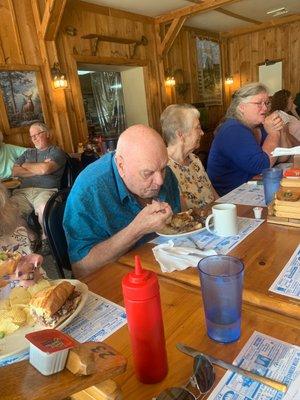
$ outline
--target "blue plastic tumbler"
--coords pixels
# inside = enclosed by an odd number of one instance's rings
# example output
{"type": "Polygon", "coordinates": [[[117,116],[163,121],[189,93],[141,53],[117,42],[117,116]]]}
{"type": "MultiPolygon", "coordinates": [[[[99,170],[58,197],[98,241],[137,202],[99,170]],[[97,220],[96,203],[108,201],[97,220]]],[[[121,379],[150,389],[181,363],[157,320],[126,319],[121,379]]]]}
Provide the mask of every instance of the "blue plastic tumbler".
{"type": "Polygon", "coordinates": [[[198,268],[201,284],[201,288],[205,314],[207,333],[210,338],[218,342],[227,343],[235,341],[240,337],[241,329],[241,316],[242,296],[244,269],[244,265],[242,261],[235,257],[223,255],[207,256],[198,262],[198,268]]]}
{"type": "Polygon", "coordinates": [[[278,191],[282,177],[283,173],[283,170],[278,168],[269,168],[262,171],[263,181],[264,190],[265,202],[268,205],[273,199],[274,198],[274,194],[278,191]]]}

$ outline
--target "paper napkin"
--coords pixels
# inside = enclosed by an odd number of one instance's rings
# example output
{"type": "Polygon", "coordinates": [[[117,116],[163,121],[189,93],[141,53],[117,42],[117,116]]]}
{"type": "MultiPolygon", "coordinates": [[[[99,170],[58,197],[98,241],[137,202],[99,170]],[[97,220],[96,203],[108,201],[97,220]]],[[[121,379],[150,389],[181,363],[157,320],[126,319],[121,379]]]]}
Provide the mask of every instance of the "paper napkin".
{"type": "Polygon", "coordinates": [[[196,248],[190,247],[184,247],[174,246],[174,242],[170,239],[168,242],[155,246],[152,250],[155,258],[160,265],[162,272],[171,272],[177,270],[183,270],[189,267],[196,267],[200,259],[210,255],[217,255],[216,251],[212,250],[200,250],[196,248]]]}

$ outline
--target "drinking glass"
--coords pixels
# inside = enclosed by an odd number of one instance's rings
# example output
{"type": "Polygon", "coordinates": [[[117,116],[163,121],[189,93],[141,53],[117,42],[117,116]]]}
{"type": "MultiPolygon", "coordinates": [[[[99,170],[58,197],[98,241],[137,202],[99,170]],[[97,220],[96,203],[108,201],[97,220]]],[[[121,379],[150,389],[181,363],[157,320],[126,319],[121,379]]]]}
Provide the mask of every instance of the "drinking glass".
{"type": "Polygon", "coordinates": [[[200,260],[198,264],[198,268],[201,284],[201,289],[204,307],[206,322],[207,333],[210,338],[219,342],[226,343],[235,341],[240,337],[241,329],[241,316],[242,294],[244,270],[244,265],[242,261],[235,257],[224,255],[216,255],[206,257],[200,260]]]}

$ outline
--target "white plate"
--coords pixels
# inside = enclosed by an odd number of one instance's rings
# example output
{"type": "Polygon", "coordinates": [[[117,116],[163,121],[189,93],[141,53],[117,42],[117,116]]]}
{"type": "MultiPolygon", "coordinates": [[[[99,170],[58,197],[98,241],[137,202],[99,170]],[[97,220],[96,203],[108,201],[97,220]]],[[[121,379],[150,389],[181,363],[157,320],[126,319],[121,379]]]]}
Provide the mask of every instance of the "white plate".
{"type": "MultiPolygon", "coordinates": [[[[35,331],[46,329],[48,328],[39,324],[32,326],[25,326],[20,328],[12,334],[6,336],[2,339],[0,339],[0,360],[7,357],[12,355],[23,351],[29,348],[29,343],[25,337],[26,334],[35,331]]],[[[55,329],[61,330],[68,325],[76,317],[83,307],[87,299],[88,295],[88,287],[83,283],[77,280],[69,279],[67,281],[74,285],[78,291],[80,291],[82,295],[80,302],[74,312],[64,321],[55,329]]],[[[55,280],[50,283],[57,284],[64,280],[55,280]]]]}
{"type": "Polygon", "coordinates": [[[157,232],[155,233],[158,235],[164,237],[180,237],[192,235],[197,233],[206,229],[207,228],[204,227],[191,231],[183,233],[173,234],[165,234],[157,232]]]}

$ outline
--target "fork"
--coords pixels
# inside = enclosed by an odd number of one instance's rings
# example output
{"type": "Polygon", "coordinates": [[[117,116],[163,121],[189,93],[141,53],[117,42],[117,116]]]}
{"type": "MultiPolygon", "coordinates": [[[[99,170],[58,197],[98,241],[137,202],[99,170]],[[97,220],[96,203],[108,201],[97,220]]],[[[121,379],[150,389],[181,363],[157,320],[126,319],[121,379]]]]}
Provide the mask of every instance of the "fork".
{"type": "Polygon", "coordinates": [[[197,244],[196,240],[195,240],[191,237],[187,238],[193,243],[198,250],[202,251],[206,248],[203,247],[201,247],[197,244]]]}

